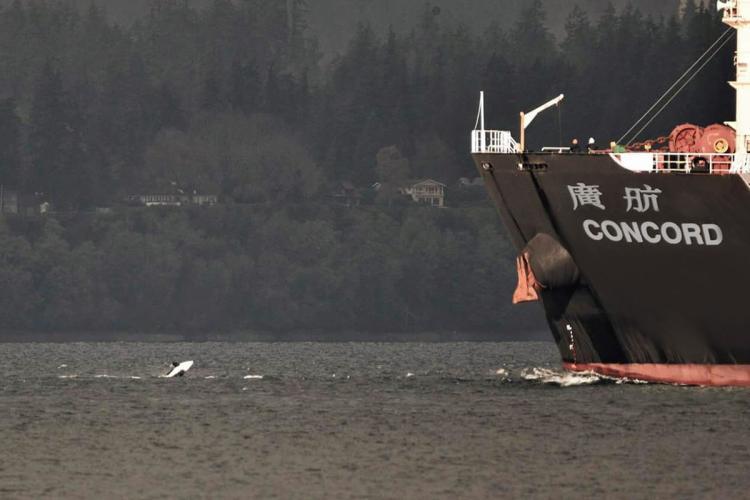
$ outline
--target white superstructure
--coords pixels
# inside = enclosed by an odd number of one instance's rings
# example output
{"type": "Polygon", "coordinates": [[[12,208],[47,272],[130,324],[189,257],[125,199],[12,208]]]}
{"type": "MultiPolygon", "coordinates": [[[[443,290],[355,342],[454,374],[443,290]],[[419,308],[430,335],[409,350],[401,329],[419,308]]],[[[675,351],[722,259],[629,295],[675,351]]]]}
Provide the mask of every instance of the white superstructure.
{"type": "Polygon", "coordinates": [[[737,50],[735,60],[737,77],[735,81],[729,83],[736,89],[737,96],[736,113],[736,121],[729,123],[736,131],[736,150],[734,170],[747,172],[750,168],[750,162],[748,162],[748,150],[750,150],[750,6],[750,0],[720,0],[717,4],[719,10],[724,10],[724,23],[737,30],[737,50]]]}

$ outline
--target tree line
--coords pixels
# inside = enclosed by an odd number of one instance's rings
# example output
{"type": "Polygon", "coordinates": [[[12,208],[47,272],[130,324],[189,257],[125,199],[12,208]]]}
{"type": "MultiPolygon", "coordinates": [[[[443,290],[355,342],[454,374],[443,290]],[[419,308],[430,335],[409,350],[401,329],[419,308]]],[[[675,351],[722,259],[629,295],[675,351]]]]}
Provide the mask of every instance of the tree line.
{"type": "Polygon", "coordinates": [[[510,331],[519,322],[509,316],[509,298],[514,285],[514,266],[507,240],[497,230],[496,213],[489,207],[443,210],[415,207],[349,209],[308,203],[267,210],[247,205],[225,205],[211,209],[142,209],[107,215],[72,216],[68,219],[10,217],[0,225],[0,330],[186,332],[201,334],[217,331],[314,332],[510,331]]]}
{"type": "MultiPolygon", "coordinates": [[[[316,41],[307,33],[305,0],[216,0],[200,11],[179,0],[155,0],[148,15],[127,28],[111,24],[94,4],[85,14],[59,2],[15,2],[0,12],[0,176],[4,185],[44,194],[63,208],[83,208],[110,203],[128,193],[157,190],[173,185],[218,193],[240,202],[248,190],[282,190],[294,181],[295,171],[278,167],[291,161],[306,166],[296,172],[317,179],[303,195],[314,196],[328,183],[347,179],[362,187],[378,180],[375,157],[381,147],[396,145],[408,160],[410,177],[431,177],[449,184],[474,171],[467,153],[467,133],[473,126],[479,89],[487,91],[488,117],[493,127],[515,130],[518,110],[530,109],[563,91],[568,96],[559,117],[551,114],[530,130],[532,145],[555,145],[576,136],[595,136],[601,144],[619,136],[724,29],[718,13],[690,3],[682,18],[650,18],[631,6],[617,12],[612,5],[596,23],[578,6],[569,11],[564,38],[558,42],[547,29],[541,1],[531,1],[508,32],[495,25],[479,33],[466,26],[443,25],[438,10],[427,6],[420,21],[408,35],[374,33],[368,25],[360,25],[347,50],[331,63],[322,63],[316,41]],[[267,147],[262,154],[245,146],[248,142],[267,147]],[[234,128],[244,133],[223,136],[234,128]]],[[[646,133],[663,136],[675,124],[692,121],[702,124],[730,119],[733,95],[726,83],[733,71],[731,43],[646,133]]]]}
{"type": "MultiPolygon", "coordinates": [[[[592,21],[582,8],[570,10],[563,39],[550,35],[541,1],[530,1],[510,31],[495,25],[483,31],[443,22],[437,9],[427,5],[420,20],[408,34],[378,33],[361,24],[346,50],[333,61],[325,61],[307,28],[305,0],[214,0],[207,9],[195,9],[180,0],[154,0],[149,13],[130,26],[116,26],[94,5],[83,13],[56,1],[14,2],[0,11],[0,184],[5,188],[38,195],[69,215],[39,219],[8,216],[2,226],[1,328],[68,329],[252,328],[265,329],[368,329],[401,331],[417,329],[493,329],[508,316],[505,300],[513,283],[512,253],[488,204],[442,211],[404,207],[387,196],[375,196],[367,206],[346,210],[324,203],[333,186],[345,180],[360,188],[428,177],[453,185],[459,177],[475,177],[468,151],[468,133],[474,125],[479,90],[486,90],[489,126],[514,130],[519,110],[529,109],[563,91],[568,96],[559,116],[549,115],[530,129],[532,147],[592,135],[603,143],[623,132],[724,29],[717,13],[689,2],[683,17],[651,18],[630,6],[592,21]],[[222,205],[211,209],[133,210],[92,216],[93,207],[115,205],[128,194],[161,192],[175,188],[220,194],[222,205]],[[378,160],[378,151],[394,145],[401,158],[391,166],[378,160]]],[[[732,47],[727,47],[646,133],[662,135],[686,120],[704,124],[731,119],[732,47]]]]}

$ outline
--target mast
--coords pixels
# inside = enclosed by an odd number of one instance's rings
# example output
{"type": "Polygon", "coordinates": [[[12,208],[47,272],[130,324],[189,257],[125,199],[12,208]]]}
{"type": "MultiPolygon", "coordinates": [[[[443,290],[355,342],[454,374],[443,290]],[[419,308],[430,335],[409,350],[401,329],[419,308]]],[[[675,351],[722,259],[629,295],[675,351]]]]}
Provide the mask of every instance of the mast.
{"type": "Polygon", "coordinates": [[[724,23],[737,30],[737,51],[735,59],[737,76],[735,81],[729,82],[735,89],[737,94],[736,107],[736,121],[731,124],[736,130],[736,157],[734,169],[747,172],[748,166],[748,151],[750,147],[750,6],[750,0],[721,0],[716,4],[719,10],[724,10],[724,23]]]}

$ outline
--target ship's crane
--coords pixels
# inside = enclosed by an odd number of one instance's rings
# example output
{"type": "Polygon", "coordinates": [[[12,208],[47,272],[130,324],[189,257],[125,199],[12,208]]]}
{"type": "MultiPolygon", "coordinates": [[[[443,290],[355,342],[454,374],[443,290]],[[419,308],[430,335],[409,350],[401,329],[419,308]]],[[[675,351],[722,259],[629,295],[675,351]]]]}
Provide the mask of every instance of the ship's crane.
{"type": "Polygon", "coordinates": [[[558,105],[564,98],[564,93],[528,113],[520,112],[520,140],[519,144],[521,153],[526,150],[525,138],[526,134],[526,129],[540,113],[554,106],[558,105]]]}
{"type": "Polygon", "coordinates": [[[525,130],[540,113],[554,106],[558,105],[564,99],[564,95],[562,94],[541,106],[527,113],[520,113],[520,143],[517,143],[512,137],[510,131],[488,130],[485,129],[484,94],[483,90],[480,95],[479,109],[474,129],[472,133],[472,153],[521,153],[525,151],[525,130]]]}

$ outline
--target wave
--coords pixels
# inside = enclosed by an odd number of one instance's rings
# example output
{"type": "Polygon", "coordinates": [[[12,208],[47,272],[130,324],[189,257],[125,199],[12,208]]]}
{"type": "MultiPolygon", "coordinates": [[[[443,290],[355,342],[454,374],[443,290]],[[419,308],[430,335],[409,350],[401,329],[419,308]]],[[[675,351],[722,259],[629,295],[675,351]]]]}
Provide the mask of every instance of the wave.
{"type": "Polygon", "coordinates": [[[614,380],[597,374],[592,372],[584,372],[576,373],[564,371],[560,371],[547,368],[534,367],[521,370],[521,377],[523,380],[565,387],[571,387],[591,385],[614,382],[614,380]]]}
{"type": "Polygon", "coordinates": [[[571,372],[538,367],[533,367],[521,370],[521,377],[523,380],[566,387],[571,387],[604,384],[615,384],[619,385],[624,384],[648,384],[648,382],[634,379],[620,378],[614,378],[592,372],[571,372]]]}

